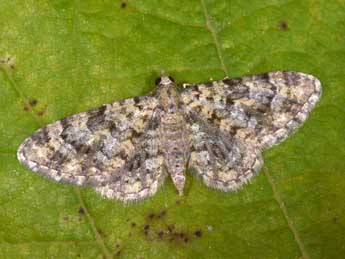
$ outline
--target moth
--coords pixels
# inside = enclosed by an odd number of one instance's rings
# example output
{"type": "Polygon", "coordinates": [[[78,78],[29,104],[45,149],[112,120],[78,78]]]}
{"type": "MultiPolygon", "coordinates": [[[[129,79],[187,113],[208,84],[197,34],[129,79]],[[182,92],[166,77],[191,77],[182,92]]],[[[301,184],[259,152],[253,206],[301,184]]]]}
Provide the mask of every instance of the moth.
{"type": "Polygon", "coordinates": [[[156,82],[156,91],[146,96],[131,98],[109,104],[59,120],[38,130],[21,144],[17,154],[19,161],[33,171],[56,181],[82,186],[90,186],[106,198],[119,200],[126,202],[141,200],[155,194],[169,174],[180,196],[183,194],[186,170],[191,169],[207,186],[224,191],[235,191],[250,180],[263,166],[262,151],[284,140],[307,119],[308,115],[318,101],[321,95],[321,83],[316,77],[299,72],[277,71],[257,75],[220,80],[201,84],[184,84],[182,88],[177,87],[173,79],[163,74],[156,82]]]}

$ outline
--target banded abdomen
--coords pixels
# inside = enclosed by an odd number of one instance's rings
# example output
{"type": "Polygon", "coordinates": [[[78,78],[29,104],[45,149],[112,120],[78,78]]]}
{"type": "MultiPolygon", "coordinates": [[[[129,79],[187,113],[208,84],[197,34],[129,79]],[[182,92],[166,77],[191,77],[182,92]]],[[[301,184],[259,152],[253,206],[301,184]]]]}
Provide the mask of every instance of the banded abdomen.
{"type": "Polygon", "coordinates": [[[185,175],[186,165],[188,157],[189,143],[188,139],[189,135],[186,128],[186,123],[183,116],[179,111],[174,113],[167,113],[162,116],[160,130],[161,142],[163,154],[165,159],[165,163],[167,170],[171,177],[180,195],[182,195],[185,182],[185,175]]]}

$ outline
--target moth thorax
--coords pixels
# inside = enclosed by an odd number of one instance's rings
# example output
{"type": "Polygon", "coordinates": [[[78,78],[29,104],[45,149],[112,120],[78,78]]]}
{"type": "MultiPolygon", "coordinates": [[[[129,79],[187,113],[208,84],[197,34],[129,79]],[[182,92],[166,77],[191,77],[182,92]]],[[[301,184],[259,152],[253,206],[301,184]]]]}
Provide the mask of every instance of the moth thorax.
{"type": "Polygon", "coordinates": [[[164,111],[169,112],[175,111],[179,105],[179,94],[174,84],[168,84],[170,85],[165,85],[160,87],[158,97],[160,104],[164,111]]]}

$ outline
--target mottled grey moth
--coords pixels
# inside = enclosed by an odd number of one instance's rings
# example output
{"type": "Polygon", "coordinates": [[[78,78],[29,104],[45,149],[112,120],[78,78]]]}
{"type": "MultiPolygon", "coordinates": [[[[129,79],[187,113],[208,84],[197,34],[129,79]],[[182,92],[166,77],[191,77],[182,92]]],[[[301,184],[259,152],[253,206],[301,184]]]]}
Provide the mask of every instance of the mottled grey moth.
{"type": "Polygon", "coordinates": [[[207,186],[226,191],[235,190],[247,182],[259,171],[263,164],[261,153],[265,149],[280,142],[305,121],[308,115],[321,96],[321,82],[313,76],[298,72],[277,71],[239,78],[225,79],[202,84],[185,84],[182,88],[178,88],[171,77],[163,75],[156,82],[157,88],[155,92],[146,96],[130,98],[71,116],[48,125],[38,130],[21,144],[18,150],[18,160],[30,169],[56,181],[82,186],[91,186],[105,197],[126,202],[139,200],[153,195],[169,173],[179,195],[183,194],[186,168],[190,168],[200,177],[207,186]]]}

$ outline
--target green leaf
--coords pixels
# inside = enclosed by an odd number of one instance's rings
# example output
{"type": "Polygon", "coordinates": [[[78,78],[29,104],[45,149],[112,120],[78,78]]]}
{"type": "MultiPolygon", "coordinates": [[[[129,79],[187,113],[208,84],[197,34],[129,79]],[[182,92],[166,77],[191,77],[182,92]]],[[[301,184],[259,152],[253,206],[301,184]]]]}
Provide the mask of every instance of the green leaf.
{"type": "Polygon", "coordinates": [[[21,1],[5,0],[0,2],[0,149],[0,258],[266,258],[342,258],[345,253],[345,162],[345,86],[344,66],[345,54],[345,1],[294,1],[274,0],[265,1],[217,0],[183,1],[172,0],[102,1],[33,0],[21,1]],[[103,199],[91,189],[74,187],[51,182],[21,166],[16,158],[16,151],[19,144],[39,127],[72,114],[131,96],[143,95],[154,89],[154,80],[163,69],[179,82],[202,82],[227,76],[241,76],[275,70],[293,70],[313,74],[323,83],[323,96],[304,126],[284,143],[264,152],[265,168],[251,183],[236,193],[224,193],[206,188],[201,182],[189,176],[185,195],[180,200],[170,178],[153,198],[136,204],[124,205],[120,202],[103,199]]]}

